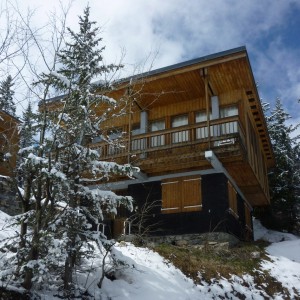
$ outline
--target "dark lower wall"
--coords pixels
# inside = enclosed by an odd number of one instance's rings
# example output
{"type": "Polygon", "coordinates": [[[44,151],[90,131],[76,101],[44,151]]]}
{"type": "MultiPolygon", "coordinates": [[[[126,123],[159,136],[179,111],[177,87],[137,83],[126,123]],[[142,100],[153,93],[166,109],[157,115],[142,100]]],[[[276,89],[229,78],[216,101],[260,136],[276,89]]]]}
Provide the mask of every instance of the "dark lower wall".
{"type": "Polygon", "coordinates": [[[148,230],[151,226],[150,234],[157,235],[183,234],[219,231],[231,233],[241,239],[246,239],[245,224],[245,215],[244,202],[238,194],[238,210],[239,218],[237,218],[229,212],[228,193],[228,180],[224,174],[219,173],[202,176],[202,210],[194,212],[186,212],[170,214],[161,214],[161,181],[129,185],[127,193],[134,198],[135,204],[140,208],[151,203],[156,204],[144,216],[145,220],[144,225],[148,230]]]}

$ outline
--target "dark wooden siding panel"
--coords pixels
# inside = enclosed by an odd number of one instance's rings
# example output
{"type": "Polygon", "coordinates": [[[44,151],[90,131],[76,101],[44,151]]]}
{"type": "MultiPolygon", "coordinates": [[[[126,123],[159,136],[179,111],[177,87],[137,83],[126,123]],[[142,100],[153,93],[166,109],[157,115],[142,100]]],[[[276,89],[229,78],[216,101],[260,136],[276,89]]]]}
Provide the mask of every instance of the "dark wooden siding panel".
{"type": "Polygon", "coordinates": [[[237,193],[232,184],[228,180],[228,197],[230,213],[232,213],[237,219],[239,215],[238,212],[237,195],[237,193]]]}
{"type": "MultiPolygon", "coordinates": [[[[203,175],[201,178],[201,189],[202,209],[198,211],[171,213],[161,213],[162,204],[160,204],[152,209],[148,222],[156,225],[152,234],[158,235],[173,234],[204,233],[203,232],[221,231],[230,233],[244,240],[244,227],[241,221],[228,212],[229,208],[228,193],[228,180],[225,175],[220,173],[218,174],[203,175]]],[[[163,186],[160,181],[147,183],[130,185],[127,192],[135,199],[135,205],[143,205],[146,201],[150,202],[157,201],[161,203],[163,186]]],[[[244,214],[242,213],[243,201],[237,193],[237,210],[241,220],[245,218],[244,214]]],[[[196,180],[192,183],[195,184],[195,190],[188,193],[195,196],[196,190],[196,180]]],[[[168,181],[176,181],[171,179],[168,181]]]]}
{"type": "Polygon", "coordinates": [[[228,212],[228,204],[227,183],[227,179],[224,174],[220,173],[221,174],[214,174],[202,176],[202,198],[203,212],[208,220],[208,224],[204,226],[207,231],[226,231],[226,223],[228,212]]]}

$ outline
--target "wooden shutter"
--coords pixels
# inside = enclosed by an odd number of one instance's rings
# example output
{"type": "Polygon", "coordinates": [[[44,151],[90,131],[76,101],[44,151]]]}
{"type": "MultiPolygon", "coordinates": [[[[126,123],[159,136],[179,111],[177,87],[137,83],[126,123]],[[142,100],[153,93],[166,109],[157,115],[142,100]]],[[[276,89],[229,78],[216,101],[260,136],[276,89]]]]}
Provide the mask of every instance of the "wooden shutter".
{"type": "Polygon", "coordinates": [[[162,183],[162,213],[173,213],[180,212],[181,210],[181,186],[179,182],[180,181],[169,181],[171,182],[166,182],[162,183]]]}
{"type": "Polygon", "coordinates": [[[237,200],[237,193],[231,183],[228,180],[228,194],[229,204],[230,212],[236,217],[238,217],[237,200]]]}
{"type": "Polygon", "coordinates": [[[186,212],[193,211],[198,211],[202,209],[201,188],[201,178],[194,178],[192,179],[187,179],[183,180],[182,185],[182,190],[183,204],[182,211],[186,212]]]}

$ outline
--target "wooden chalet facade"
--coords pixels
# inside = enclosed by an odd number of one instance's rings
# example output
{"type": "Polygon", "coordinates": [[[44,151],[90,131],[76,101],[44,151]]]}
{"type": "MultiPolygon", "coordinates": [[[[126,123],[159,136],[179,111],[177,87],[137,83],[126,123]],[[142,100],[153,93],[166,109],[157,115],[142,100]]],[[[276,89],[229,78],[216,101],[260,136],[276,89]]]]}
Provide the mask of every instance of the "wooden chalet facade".
{"type": "Polygon", "coordinates": [[[16,167],[16,162],[17,152],[19,148],[19,143],[18,128],[19,120],[4,111],[0,111],[0,210],[11,215],[14,215],[20,211],[19,205],[16,201],[15,192],[12,187],[10,177],[12,174],[12,170],[16,167]],[[4,156],[9,154],[9,161],[7,161],[7,157],[4,156]]]}
{"type": "Polygon", "coordinates": [[[165,234],[201,233],[211,231],[223,231],[233,234],[241,239],[248,239],[252,237],[252,222],[251,214],[253,206],[264,206],[270,204],[267,171],[274,163],[271,145],[259,97],[249,60],[245,47],[230,50],[145,73],[119,83],[114,91],[109,96],[117,100],[127,96],[128,113],[105,124],[111,131],[111,137],[120,140],[121,145],[109,145],[96,140],[90,146],[100,151],[103,160],[115,161],[119,163],[130,163],[140,168],[140,174],[136,174],[136,180],[122,179],[104,186],[117,192],[132,195],[138,206],[148,201],[156,201],[160,204],[152,210],[152,223],[159,224],[156,233],[165,234]]]}
{"type": "MultiPolygon", "coordinates": [[[[265,206],[269,204],[269,189],[266,169],[273,166],[274,160],[270,141],[256,85],[251,68],[246,48],[241,47],[152,71],[119,81],[108,95],[118,101],[124,101],[123,113],[118,117],[111,118],[105,122],[103,129],[115,143],[103,142],[100,137],[91,141],[90,148],[98,150],[102,160],[129,163],[140,168],[134,179],[122,178],[112,182],[100,183],[95,186],[133,197],[137,206],[152,202],[159,203],[151,210],[149,223],[157,224],[155,235],[198,233],[220,231],[231,233],[241,239],[251,239],[253,235],[252,218],[252,208],[256,206],[265,206]]],[[[112,222],[112,227],[124,221],[129,215],[124,214],[112,222]]]]}
{"type": "Polygon", "coordinates": [[[18,126],[19,120],[4,111],[0,111],[0,175],[5,176],[11,176],[11,169],[8,164],[4,160],[4,155],[9,152],[11,156],[9,160],[12,168],[14,168],[16,164],[16,156],[18,149],[19,138],[18,133],[18,126]]]}

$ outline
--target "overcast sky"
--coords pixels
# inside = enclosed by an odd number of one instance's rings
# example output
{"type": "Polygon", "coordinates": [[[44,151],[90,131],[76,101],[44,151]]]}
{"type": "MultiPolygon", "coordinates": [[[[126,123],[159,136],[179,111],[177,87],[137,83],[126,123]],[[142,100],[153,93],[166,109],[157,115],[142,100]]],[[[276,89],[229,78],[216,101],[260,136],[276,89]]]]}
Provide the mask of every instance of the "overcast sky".
{"type": "MultiPolygon", "coordinates": [[[[76,0],[73,4],[68,17],[68,25],[77,30],[78,15],[82,14],[84,7],[89,3],[91,10],[91,19],[97,21],[102,30],[103,42],[106,46],[104,56],[107,61],[117,60],[120,56],[122,48],[126,50],[124,61],[127,67],[143,63],[150,54],[149,62],[155,56],[153,69],[241,46],[246,46],[248,51],[254,75],[258,85],[260,96],[264,101],[273,103],[278,96],[294,118],[300,118],[300,105],[296,102],[300,97],[300,0],[169,0],[76,0]]],[[[19,5],[25,10],[26,6],[36,10],[34,20],[37,26],[42,26],[47,19],[47,15],[54,7],[59,8],[59,0],[18,0],[19,5]]]]}

